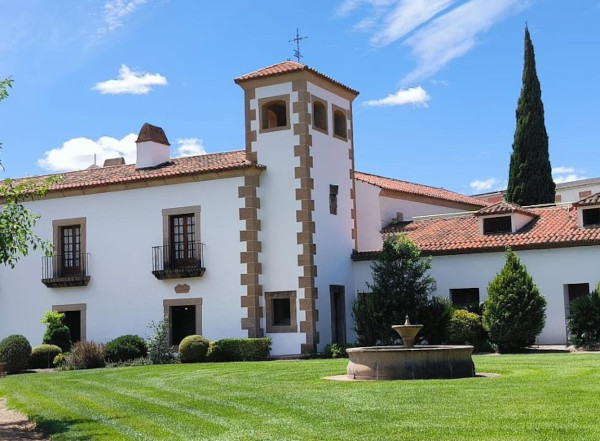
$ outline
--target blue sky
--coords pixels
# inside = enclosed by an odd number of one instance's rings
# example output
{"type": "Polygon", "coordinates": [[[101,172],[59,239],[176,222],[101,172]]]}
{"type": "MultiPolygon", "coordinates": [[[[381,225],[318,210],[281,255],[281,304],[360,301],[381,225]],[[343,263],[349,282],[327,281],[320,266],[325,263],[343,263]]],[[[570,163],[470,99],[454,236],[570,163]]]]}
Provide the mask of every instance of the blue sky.
{"type": "Polygon", "coordinates": [[[515,126],[515,111],[521,87],[524,28],[526,21],[533,39],[550,141],[550,156],[556,182],[600,176],[597,102],[600,98],[600,0],[304,0],[300,2],[229,0],[219,2],[172,0],[22,0],[0,0],[0,78],[11,76],[15,80],[9,98],[0,104],[0,138],[5,178],[84,168],[110,157],[123,156],[134,163],[135,138],[144,121],[163,127],[172,145],[173,156],[240,149],[244,147],[243,93],[232,78],[293,57],[295,28],[308,38],[301,43],[302,62],[361,92],[354,104],[355,161],[357,170],[472,194],[505,187],[515,126]]]}

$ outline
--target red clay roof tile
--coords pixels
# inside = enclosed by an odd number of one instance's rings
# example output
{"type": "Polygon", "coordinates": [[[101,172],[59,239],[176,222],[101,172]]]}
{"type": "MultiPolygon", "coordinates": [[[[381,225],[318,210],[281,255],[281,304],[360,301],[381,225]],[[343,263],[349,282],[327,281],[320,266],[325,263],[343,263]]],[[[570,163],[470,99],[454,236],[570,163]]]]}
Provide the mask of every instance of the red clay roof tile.
{"type": "Polygon", "coordinates": [[[577,221],[577,208],[570,206],[551,206],[553,207],[536,208],[528,209],[537,217],[515,233],[490,234],[486,235],[480,233],[479,224],[479,219],[473,215],[464,215],[453,217],[417,219],[411,222],[392,224],[384,229],[383,233],[394,234],[405,234],[414,241],[424,255],[440,255],[503,251],[508,247],[518,250],[600,245],[600,226],[579,227],[577,221]]]}
{"type": "Polygon", "coordinates": [[[587,206],[600,205],[600,191],[599,193],[593,194],[587,197],[581,199],[573,204],[575,206],[587,206]]]}
{"type": "Polygon", "coordinates": [[[471,205],[474,208],[481,207],[485,207],[489,205],[486,201],[467,196],[447,190],[390,178],[359,172],[355,172],[355,178],[360,181],[374,185],[383,189],[416,195],[424,196],[453,202],[471,205]]]}
{"type": "MultiPolygon", "coordinates": [[[[134,164],[111,166],[54,174],[60,179],[49,187],[48,191],[86,188],[118,184],[174,178],[189,175],[196,175],[250,168],[264,169],[265,167],[246,160],[245,151],[233,151],[229,152],[192,156],[172,159],[169,163],[151,168],[136,169],[134,164]]],[[[15,180],[44,179],[45,175],[32,178],[22,178],[15,180]]]]}
{"type": "Polygon", "coordinates": [[[357,96],[359,92],[308,66],[304,64],[288,60],[255,71],[238,77],[234,79],[236,84],[255,79],[281,75],[294,72],[307,71],[312,73],[351,92],[357,96]]]}
{"type": "Polygon", "coordinates": [[[503,201],[499,201],[499,202],[484,208],[476,212],[474,216],[481,216],[494,215],[516,213],[521,213],[533,217],[536,215],[531,211],[523,208],[519,205],[503,201]]]}

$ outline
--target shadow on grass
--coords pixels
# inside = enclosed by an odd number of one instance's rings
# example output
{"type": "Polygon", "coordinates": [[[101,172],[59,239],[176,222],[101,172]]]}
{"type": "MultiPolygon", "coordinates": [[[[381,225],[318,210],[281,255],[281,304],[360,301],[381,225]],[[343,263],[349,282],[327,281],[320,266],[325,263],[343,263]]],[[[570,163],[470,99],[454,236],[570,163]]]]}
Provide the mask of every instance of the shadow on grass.
{"type": "MultiPolygon", "coordinates": [[[[36,416],[32,418],[36,423],[38,430],[49,436],[69,432],[72,426],[80,424],[84,424],[94,422],[90,419],[50,419],[36,416]]],[[[80,436],[76,439],[84,441],[91,440],[92,438],[88,436],[80,436]]]]}

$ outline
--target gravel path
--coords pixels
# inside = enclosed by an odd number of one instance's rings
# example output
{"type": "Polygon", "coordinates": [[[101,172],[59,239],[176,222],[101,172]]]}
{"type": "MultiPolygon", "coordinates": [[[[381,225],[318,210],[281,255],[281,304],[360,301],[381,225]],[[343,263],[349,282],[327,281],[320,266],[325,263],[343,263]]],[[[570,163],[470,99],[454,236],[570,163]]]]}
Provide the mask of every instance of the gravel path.
{"type": "Polygon", "coordinates": [[[0,397],[0,440],[13,441],[20,441],[39,440],[50,441],[50,439],[45,437],[41,432],[37,430],[35,423],[28,420],[26,416],[16,411],[6,409],[6,399],[0,397]]]}

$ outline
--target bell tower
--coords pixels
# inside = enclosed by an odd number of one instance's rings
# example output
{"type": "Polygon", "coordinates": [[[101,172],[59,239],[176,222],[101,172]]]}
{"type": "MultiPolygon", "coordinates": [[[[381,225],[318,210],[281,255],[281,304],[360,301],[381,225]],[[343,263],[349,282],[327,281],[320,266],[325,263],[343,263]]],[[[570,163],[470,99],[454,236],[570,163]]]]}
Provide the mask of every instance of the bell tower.
{"type": "Polygon", "coordinates": [[[356,240],[353,139],[352,134],[352,103],[358,92],[301,63],[285,61],[234,79],[245,91],[246,158],[267,167],[253,187],[256,195],[256,243],[247,242],[248,253],[241,259],[256,259],[254,267],[260,271],[245,278],[247,295],[242,298],[242,306],[247,307],[248,315],[241,322],[250,335],[267,335],[272,339],[274,348],[279,345],[296,345],[302,353],[314,351],[336,339],[341,340],[342,326],[331,322],[342,319],[349,313],[348,302],[339,302],[340,289],[353,294],[352,264],[350,256],[356,240]],[[331,287],[335,287],[337,302],[330,301],[331,287]]]}

